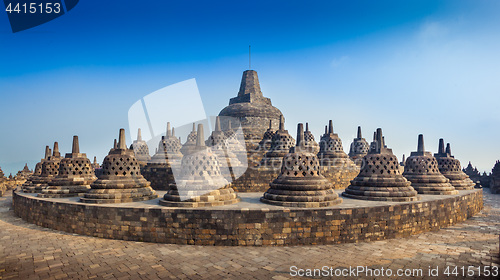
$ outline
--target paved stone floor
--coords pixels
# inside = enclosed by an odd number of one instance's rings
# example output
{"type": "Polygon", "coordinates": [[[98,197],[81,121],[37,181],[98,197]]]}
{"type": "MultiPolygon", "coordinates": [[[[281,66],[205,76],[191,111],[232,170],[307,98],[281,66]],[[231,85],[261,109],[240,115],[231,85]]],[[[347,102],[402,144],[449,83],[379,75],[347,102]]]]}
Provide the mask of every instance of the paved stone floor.
{"type": "MultiPolygon", "coordinates": [[[[291,279],[294,274],[307,273],[309,269],[333,268],[325,272],[332,273],[334,279],[409,279],[409,277],[397,277],[398,273],[418,274],[417,279],[499,279],[491,276],[484,277],[484,272],[494,272],[491,266],[500,268],[499,251],[500,215],[500,195],[493,195],[485,188],[484,195],[485,207],[481,213],[463,223],[451,227],[406,238],[353,244],[289,247],[213,247],[173,245],[110,240],[70,234],[44,228],[27,223],[16,217],[11,209],[12,196],[0,197],[0,279],[291,279]],[[438,276],[430,278],[429,268],[436,269],[438,276]],[[465,277],[469,266],[475,266],[469,272],[475,276],[465,277]],[[361,270],[371,269],[372,275],[361,270]],[[387,276],[391,272],[391,277],[374,277],[378,275],[387,276]],[[483,274],[478,276],[478,266],[483,274]],[[450,276],[446,277],[446,267],[450,276]]],[[[317,274],[312,279],[322,278],[317,274]]]]}

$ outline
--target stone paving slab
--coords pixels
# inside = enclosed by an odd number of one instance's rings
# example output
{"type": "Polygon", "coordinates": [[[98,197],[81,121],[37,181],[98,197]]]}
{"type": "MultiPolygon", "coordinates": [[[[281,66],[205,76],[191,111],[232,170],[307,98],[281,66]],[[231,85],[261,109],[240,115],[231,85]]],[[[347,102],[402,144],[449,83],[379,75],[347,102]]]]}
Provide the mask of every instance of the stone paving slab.
{"type": "MultiPolygon", "coordinates": [[[[293,279],[292,274],[299,269],[321,269],[325,266],[350,274],[349,267],[365,266],[374,273],[390,270],[395,275],[398,271],[418,273],[420,268],[422,274],[411,279],[433,279],[429,275],[429,268],[438,268],[439,276],[434,279],[496,279],[496,277],[478,276],[478,265],[484,271],[487,266],[499,266],[500,195],[493,195],[485,188],[484,193],[484,211],[463,223],[433,232],[429,232],[402,239],[393,239],[374,242],[313,246],[269,247],[210,247],[147,243],[112,240],[70,234],[44,228],[27,223],[15,216],[11,208],[12,199],[10,195],[0,198],[0,279],[293,279]],[[475,266],[474,277],[460,277],[462,266],[467,271],[467,266],[475,266]],[[456,276],[445,277],[444,271],[447,266],[453,274],[453,268],[458,267],[456,276]]],[[[333,277],[336,279],[409,279],[409,277],[384,277],[366,276],[366,272],[356,275],[333,277]]],[[[310,278],[317,279],[322,278],[317,276],[310,278]]]]}

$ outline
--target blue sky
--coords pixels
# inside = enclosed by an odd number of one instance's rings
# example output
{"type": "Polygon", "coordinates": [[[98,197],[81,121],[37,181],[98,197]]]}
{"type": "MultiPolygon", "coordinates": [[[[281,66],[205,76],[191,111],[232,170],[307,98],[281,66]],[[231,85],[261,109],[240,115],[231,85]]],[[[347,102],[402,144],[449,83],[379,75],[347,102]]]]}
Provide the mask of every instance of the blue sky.
{"type": "Polygon", "coordinates": [[[7,174],[21,169],[26,161],[32,167],[43,155],[44,147],[58,140],[62,154],[70,151],[72,135],[80,135],[81,151],[102,161],[121,127],[128,128],[127,111],[133,103],[153,91],[195,77],[207,115],[215,115],[237,94],[242,72],[248,68],[248,45],[252,44],[252,68],[258,72],[263,92],[285,115],[287,128],[294,137],[297,122],[308,122],[317,139],[330,118],[334,120],[334,129],[342,139],[346,152],[360,124],[368,141],[376,127],[382,127],[388,144],[398,157],[416,150],[417,134],[424,133],[427,150],[436,152],[439,137],[451,143],[453,153],[465,166],[469,160],[481,170],[490,171],[500,154],[500,146],[495,143],[500,137],[500,36],[499,1],[423,1],[119,1],[82,1],[67,14],[43,25],[12,34],[5,11],[0,13],[0,122],[3,133],[0,142],[0,165],[7,174]]]}

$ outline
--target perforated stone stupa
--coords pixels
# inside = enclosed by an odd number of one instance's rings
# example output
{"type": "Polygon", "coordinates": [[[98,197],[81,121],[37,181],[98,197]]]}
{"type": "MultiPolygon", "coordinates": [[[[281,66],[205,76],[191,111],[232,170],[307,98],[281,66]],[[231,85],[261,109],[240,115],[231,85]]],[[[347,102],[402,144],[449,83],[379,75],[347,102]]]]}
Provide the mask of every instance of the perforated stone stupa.
{"type": "Polygon", "coordinates": [[[150,187],[150,183],[140,174],[140,166],[134,155],[133,151],[127,148],[125,140],[125,133],[124,129],[120,129],[118,145],[116,149],[111,149],[109,153],[104,159],[102,165],[102,173],[95,182],[91,183],[91,190],[82,197],[81,202],[92,203],[115,203],[139,201],[153,199],[157,197],[156,192],[150,187]]]}
{"type": "Polygon", "coordinates": [[[170,185],[176,181],[173,174],[172,168],[180,168],[180,163],[183,156],[180,151],[182,147],[180,140],[175,135],[175,129],[170,127],[170,122],[168,122],[165,136],[162,136],[155,154],[142,170],[143,176],[151,183],[151,187],[156,190],[170,190],[170,185]]]}
{"type": "Polygon", "coordinates": [[[271,149],[272,141],[272,139],[275,134],[275,130],[272,129],[272,122],[270,119],[268,128],[265,132],[255,151],[255,153],[256,153],[260,154],[260,158],[258,160],[260,161],[263,156],[271,149]]]}
{"type": "Polygon", "coordinates": [[[260,201],[265,203],[289,207],[323,207],[335,205],[341,203],[342,201],[332,188],[331,184],[325,177],[320,174],[318,157],[315,154],[308,151],[305,146],[303,124],[299,122],[297,130],[297,143],[288,154],[284,156],[280,175],[270,184],[270,188],[266,191],[260,201]]]}
{"type": "Polygon", "coordinates": [[[196,147],[195,149],[197,138],[197,133],[195,123],[193,123],[192,126],[192,130],[188,135],[185,143],[183,144],[181,150],[180,148],[181,153],[185,156],[190,154],[196,151],[196,147]]]}
{"type": "Polygon", "coordinates": [[[445,177],[449,179],[451,184],[458,190],[469,190],[474,189],[475,183],[462,171],[460,161],[454,158],[451,154],[451,147],[449,143],[448,143],[445,151],[444,146],[444,140],[440,138],[439,143],[438,153],[434,154],[435,158],[437,159],[439,170],[445,177]]]}
{"type": "MultiPolygon", "coordinates": [[[[239,91],[237,97],[231,98],[228,106],[221,110],[218,116],[226,116],[240,119],[248,150],[252,150],[256,148],[263,135],[268,127],[269,121],[271,121],[274,127],[278,126],[280,117],[282,114],[280,110],[273,106],[270,99],[263,96],[260,86],[257,72],[253,70],[246,70],[243,73],[239,91]]],[[[228,124],[226,120],[222,118],[222,128],[225,130],[228,124]]]]}
{"type": "Polygon", "coordinates": [[[180,173],[175,183],[160,202],[161,205],[172,207],[194,207],[217,206],[232,204],[239,201],[234,191],[230,186],[230,184],[222,175],[220,171],[220,165],[216,156],[209,147],[206,146],[204,140],[203,125],[198,123],[197,139],[194,151],[190,154],[184,156],[182,160],[180,173]]]}
{"type": "Polygon", "coordinates": [[[271,146],[268,152],[264,156],[260,164],[263,167],[273,169],[280,169],[282,161],[284,156],[289,153],[290,149],[295,145],[295,141],[292,137],[284,127],[284,119],[281,115],[279,124],[279,128],[274,134],[272,138],[271,146]]]}
{"type": "Polygon", "coordinates": [[[339,138],[337,134],[333,132],[333,121],[329,119],[328,132],[323,135],[320,140],[320,150],[318,154],[318,157],[320,160],[321,165],[326,166],[335,164],[336,161],[346,161],[348,157],[346,153],[344,152],[341,139],[339,138]]]}
{"type": "MultiPolygon", "coordinates": [[[[242,167],[242,164],[234,153],[229,145],[229,139],[226,135],[221,129],[220,119],[217,115],[216,119],[215,130],[211,134],[207,140],[205,145],[209,146],[213,153],[217,156],[221,173],[227,181],[233,181],[234,176],[230,174],[235,170],[242,167]]],[[[244,172],[244,170],[238,172],[238,174],[244,172]]]]}
{"type": "Polygon", "coordinates": [[[449,195],[458,194],[458,191],[450,184],[448,179],[441,174],[438,168],[438,163],[436,159],[430,152],[426,152],[424,148],[424,141],[423,136],[421,133],[418,138],[418,147],[416,152],[412,152],[406,161],[403,176],[410,181],[412,186],[418,193],[422,194],[445,195],[449,195]]]}
{"type": "Polygon", "coordinates": [[[38,196],[46,198],[57,197],[64,197],[81,196],[90,189],[90,184],[96,180],[91,162],[87,157],[85,153],[80,153],[79,146],[78,136],[73,136],[72,153],[67,153],[63,159],[60,162],[58,174],[49,184],[47,188],[42,189],[42,191],[38,196]]]}
{"type": "Polygon", "coordinates": [[[362,162],[362,158],[369,152],[370,146],[366,140],[362,136],[361,128],[362,127],[358,126],[357,135],[357,137],[353,139],[353,141],[350,146],[349,157],[359,166],[361,166],[362,162]]]}
{"type": "Polygon", "coordinates": [[[183,154],[181,153],[182,145],[180,139],[176,137],[175,132],[175,128],[171,128],[170,123],[168,121],[167,126],[166,136],[162,138],[161,142],[162,147],[158,146],[158,151],[166,152],[169,164],[176,166],[176,165],[180,165],[183,154]]]}
{"type": "Polygon", "coordinates": [[[393,154],[391,149],[386,148],[382,133],[382,129],[378,128],[376,132],[376,140],[372,143],[370,151],[363,159],[365,163],[361,169],[359,175],[351,181],[351,185],[343,191],[343,196],[358,199],[384,201],[414,201],[418,200],[417,191],[412,187],[410,182],[401,175],[399,168],[399,162],[396,156],[393,154]]]}
{"type": "Polygon", "coordinates": [[[33,171],[29,169],[28,165],[26,163],[22,170],[18,171],[16,175],[17,178],[20,179],[28,179],[33,173],[33,171]]]}
{"type": "Polygon", "coordinates": [[[342,142],[338,135],[333,130],[333,121],[329,120],[328,126],[325,130],[325,134],[321,137],[319,142],[320,150],[317,155],[320,162],[321,167],[320,167],[322,175],[329,179],[335,189],[342,189],[347,187],[349,183],[359,172],[359,168],[348,156],[343,149],[342,142]]]}
{"type": "Polygon", "coordinates": [[[315,141],[315,138],[311,131],[310,132],[308,123],[306,123],[306,127],[304,133],[304,144],[300,146],[304,148],[307,151],[311,153],[317,154],[319,152],[320,148],[319,144],[315,141]]]}
{"type": "Polygon", "coordinates": [[[36,179],[41,175],[43,162],[50,156],[50,150],[49,146],[45,146],[45,153],[44,158],[41,159],[35,166],[34,172],[33,172],[32,176],[29,177],[25,183],[23,183],[22,188],[23,192],[30,193],[34,192],[36,191],[32,181],[36,179]]]}
{"type": "Polygon", "coordinates": [[[53,148],[52,155],[50,155],[50,149],[46,148],[46,155],[48,150],[49,156],[46,156],[46,159],[42,163],[41,174],[38,176],[31,179],[31,186],[25,188],[25,192],[29,192],[40,193],[43,188],[47,187],[49,182],[58,175],[60,161],[61,159],[60,153],[58,147],[58,142],[54,142],[54,146],[53,148]]]}
{"type": "Polygon", "coordinates": [[[136,158],[140,163],[142,165],[146,165],[146,164],[151,158],[150,154],[149,153],[149,148],[146,142],[142,139],[141,130],[139,127],[137,135],[137,139],[132,143],[130,147],[134,152],[136,158]]]}

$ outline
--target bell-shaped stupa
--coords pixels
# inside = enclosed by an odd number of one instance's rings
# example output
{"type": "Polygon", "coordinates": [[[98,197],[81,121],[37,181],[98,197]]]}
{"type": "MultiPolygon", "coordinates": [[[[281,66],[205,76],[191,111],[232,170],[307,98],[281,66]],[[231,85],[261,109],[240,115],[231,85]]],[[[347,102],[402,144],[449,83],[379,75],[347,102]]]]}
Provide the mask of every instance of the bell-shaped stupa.
{"type": "Polygon", "coordinates": [[[28,192],[32,192],[39,193],[44,188],[48,186],[49,182],[51,182],[58,174],[61,157],[58,146],[58,142],[54,142],[54,146],[53,148],[52,155],[50,155],[50,148],[49,151],[49,155],[46,160],[43,161],[42,166],[41,174],[37,177],[32,179],[32,186],[28,192]]]}
{"type": "MultiPolygon", "coordinates": [[[[231,98],[228,106],[221,110],[218,116],[226,116],[240,119],[241,124],[247,144],[248,149],[252,150],[256,148],[267,128],[269,121],[272,121],[274,127],[278,126],[279,120],[282,115],[281,111],[272,105],[271,100],[263,96],[261,90],[257,72],[253,70],[246,70],[243,73],[239,91],[237,97],[231,98]]],[[[227,120],[221,119],[223,129],[225,130],[227,126],[227,120]]]]}
{"type": "Polygon", "coordinates": [[[372,143],[370,151],[363,159],[365,164],[362,167],[358,176],[351,181],[351,185],[345,189],[342,196],[358,199],[384,201],[415,201],[419,199],[417,192],[411,185],[410,181],[403,177],[400,172],[398,159],[393,153],[391,149],[386,148],[382,133],[382,129],[378,128],[375,136],[376,140],[372,143]]]}
{"type": "Polygon", "coordinates": [[[156,190],[169,190],[169,186],[175,181],[172,168],[180,168],[180,162],[183,156],[181,152],[182,145],[179,139],[175,135],[175,129],[170,127],[170,122],[168,122],[165,136],[162,136],[155,153],[146,166],[142,171],[143,176],[151,183],[151,187],[156,190]]]}
{"type": "Polygon", "coordinates": [[[344,152],[341,139],[339,138],[337,134],[333,132],[333,121],[329,119],[328,132],[323,135],[320,140],[320,150],[318,153],[318,157],[322,166],[335,165],[335,162],[342,161],[342,162],[347,161],[344,159],[348,159],[348,155],[344,152]]]}
{"type": "Polygon", "coordinates": [[[458,194],[458,191],[450,184],[448,179],[439,172],[437,159],[429,152],[426,152],[424,148],[424,141],[423,136],[421,133],[418,137],[418,144],[417,151],[411,153],[405,163],[403,176],[411,182],[411,186],[420,194],[445,195],[449,195],[458,194]]]}
{"type": "Polygon", "coordinates": [[[239,201],[234,191],[230,186],[230,184],[222,175],[220,171],[220,165],[217,157],[210,148],[205,145],[203,129],[203,125],[198,123],[197,139],[195,147],[192,153],[184,156],[182,160],[180,174],[176,178],[175,182],[160,202],[161,205],[172,207],[194,207],[217,206],[231,204],[235,203],[239,201]]]}
{"type": "Polygon", "coordinates": [[[41,174],[42,172],[42,166],[43,162],[49,158],[50,154],[50,150],[49,146],[45,146],[45,155],[35,166],[34,172],[33,173],[22,186],[23,193],[24,192],[29,193],[39,192],[41,189],[36,190],[36,188],[34,184],[33,185],[33,180],[37,180],[41,174]]]}
{"type": "Polygon", "coordinates": [[[264,156],[261,161],[260,165],[263,167],[273,169],[280,169],[282,161],[284,156],[289,153],[290,149],[295,145],[295,141],[292,137],[284,127],[284,119],[281,115],[279,125],[279,129],[277,130],[272,138],[271,146],[268,152],[264,156]]]}
{"type": "Polygon", "coordinates": [[[358,126],[357,135],[357,137],[353,139],[353,141],[350,146],[349,157],[359,166],[361,166],[362,162],[362,158],[369,152],[370,148],[370,146],[366,140],[362,136],[361,128],[362,127],[358,126]]]}
{"type": "MultiPolygon", "coordinates": [[[[163,150],[167,153],[167,157],[170,164],[173,165],[180,165],[181,160],[183,156],[181,152],[182,146],[181,141],[176,137],[175,132],[175,128],[171,128],[170,123],[168,121],[167,126],[166,136],[162,139],[161,143],[163,146],[163,150]]],[[[160,151],[160,146],[159,149],[160,151]]]]}
{"type": "Polygon", "coordinates": [[[325,130],[325,134],[322,135],[319,142],[320,150],[317,155],[320,162],[322,175],[326,177],[333,185],[333,189],[343,189],[347,187],[350,181],[358,175],[359,171],[359,167],[352,161],[344,151],[341,139],[339,138],[338,134],[334,133],[333,126],[333,121],[329,119],[329,123],[325,130]]]}
{"type": "Polygon", "coordinates": [[[146,164],[151,158],[151,157],[149,153],[149,148],[146,142],[142,139],[141,130],[139,127],[137,135],[137,139],[133,141],[134,142],[130,145],[130,149],[134,151],[135,156],[136,160],[140,162],[141,165],[146,165],[146,164]]]}
{"type": "Polygon", "coordinates": [[[308,151],[305,144],[303,124],[299,122],[297,130],[297,141],[296,146],[292,148],[290,152],[284,156],[280,175],[270,184],[270,188],[266,191],[261,199],[262,202],[275,205],[290,207],[304,207],[308,208],[315,207],[323,207],[335,205],[341,203],[342,201],[332,188],[331,184],[325,177],[320,174],[320,167],[318,159],[316,155],[308,151]]]}
{"type": "Polygon", "coordinates": [[[95,155],[93,160],[92,167],[95,171],[95,169],[99,169],[100,167],[100,165],[97,161],[97,159],[95,155]]]}
{"type": "Polygon", "coordinates": [[[81,201],[88,203],[117,203],[139,201],[154,199],[158,196],[155,191],[150,187],[150,183],[141,175],[139,162],[136,159],[133,151],[127,148],[125,140],[125,130],[120,128],[118,145],[116,149],[112,149],[104,159],[102,165],[102,174],[91,185],[91,190],[85,194],[81,201]]]}
{"type": "MultiPolygon", "coordinates": [[[[213,153],[217,156],[220,168],[221,174],[229,181],[233,181],[233,177],[230,173],[234,170],[242,167],[242,163],[241,163],[236,155],[232,150],[229,144],[229,140],[226,135],[221,129],[220,120],[217,115],[216,120],[215,129],[208,138],[206,142],[207,146],[209,146],[213,153]]],[[[243,172],[239,171],[238,174],[243,172]]]]}
{"type": "Polygon", "coordinates": [[[320,149],[319,145],[315,140],[315,138],[311,131],[309,130],[309,126],[307,122],[306,121],[306,125],[304,133],[304,144],[300,146],[303,148],[307,151],[311,153],[317,154],[318,153],[320,149]]]}
{"type": "Polygon", "coordinates": [[[181,150],[180,148],[181,153],[185,156],[190,154],[196,151],[196,147],[197,135],[196,126],[194,122],[192,125],[192,131],[188,134],[186,142],[183,144],[181,150]]]}
{"type": "Polygon", "coordinates": [[[15,176],[17,180],[25,180],[29,178],[33,173],[29,168],[26,162],[25,165],[22,170],[18,171],[15,176]]]}
{"type": "Polygon", "coordinates": [[[449,179],[451,184],[458,190],[469,190],[474,189],[475,183],[463,172],[461,168],[461,164],[459,160],[454,158],[451,154],[451,147],[449,143],[448,143],[445,151],[444,146],[444,140],[440,138],[439,143],[438,153],[434,154],[435,158],[437,159],[439,171],[447,178],[449,179]]]}
{"type": "Polygon", "coordinates": [[[73,136],[72,152],[66,154],[64,158],[60,161],[58,175],[50,182],[48,187],[43,189],[41,193],[37,196],[47,198],[81,196],[90,189],[90,184],[96,180],[91,162],[87,157],[85,153],[80,153],[79,146],[78,136],[73,136]]]}
{"type": "Polygon", "coordinates": [[[257,152],[261,152],[263,156],[267,151],[269,151],[270,150],[272,142],[272,139],[275,134],[275,132],[272,128],[272,122],[270,119],[268,129],[266,130],[263,136],[256,149],[257,152]]]}

